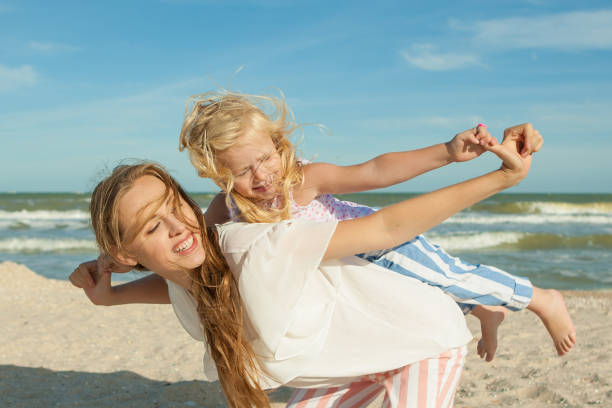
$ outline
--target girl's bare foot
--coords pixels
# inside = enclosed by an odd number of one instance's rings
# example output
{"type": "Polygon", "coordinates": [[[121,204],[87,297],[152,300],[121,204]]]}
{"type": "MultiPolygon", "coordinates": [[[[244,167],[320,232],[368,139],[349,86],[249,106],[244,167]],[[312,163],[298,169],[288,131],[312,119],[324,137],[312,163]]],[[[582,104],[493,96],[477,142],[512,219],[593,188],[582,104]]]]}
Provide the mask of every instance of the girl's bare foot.
{"type": "Polygon", "coordinates": [[[567,354],[573,347],[576,341],[576,332],[571,318],[567,309],[562,295],[559,291],[552,289],[542,289],[534,287],[532,300],[527,308],[535,313],[542,321],[549,333],[552,339],[559,356],[567,354]]]}
{"type": "Polygon", "coordinates": [[[479,356],[489,362],[493,360],[497,347],[497,329],[506,317],[507,312],[506,308],[499,306],[488,306],[478,305],[473,309],[472,314],[480,320],[481,326],[481,338],[478,342],[477,348],[477,352],[479,356]]]}

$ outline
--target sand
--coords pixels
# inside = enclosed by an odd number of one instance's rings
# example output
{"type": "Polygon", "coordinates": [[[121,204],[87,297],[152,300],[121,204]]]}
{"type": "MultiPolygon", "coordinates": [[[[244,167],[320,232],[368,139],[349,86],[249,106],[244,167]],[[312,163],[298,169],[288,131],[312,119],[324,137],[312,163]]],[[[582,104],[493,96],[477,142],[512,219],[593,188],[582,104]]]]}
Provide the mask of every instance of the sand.
{"type": "MultiPolygon", "coordinates": [[[[92,305],[81,291],[72,287],[69,282],[47,279],[18,264],[6,262],[0,264],[0,322],[2,326],[0,357],[0,407],[226,407],[219,385],[202,381],[202,344],[194,341],[181,327],[169,305],[132,305],[105,307],[92,305]]],[[[476,342],[469,344],[470,354],[457,392],[456,407],[582,407],[589,406],[612,407],[612,291],[563,292],[578,331],[578,344],[568,356],[558,358],[546,331],[530,312],[511,313],[501,328],[499,351],[493,363],[485,363],[475,354],[476,342]]],[[[271,395],[274,407],[282,407],[291,393],[290,389],[281,389],[271,395]]],[[[478,321],[469,316],[468,323],[475,336],[479,336],[478,321]]]]}

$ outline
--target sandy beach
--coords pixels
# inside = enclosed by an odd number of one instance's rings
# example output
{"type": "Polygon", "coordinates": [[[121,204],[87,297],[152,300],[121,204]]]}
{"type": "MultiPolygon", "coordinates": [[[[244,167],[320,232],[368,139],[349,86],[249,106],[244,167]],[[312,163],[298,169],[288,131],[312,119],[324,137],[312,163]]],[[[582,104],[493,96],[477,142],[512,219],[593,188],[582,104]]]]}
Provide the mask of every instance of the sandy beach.
{"type": "MultiPolygon", "coordinates": [[[[181,327],[169,305],[134,305],[102,307],[92,305],[81,291],[72,287],[69,282],[47,279],[18,264],[6,262],[0,264],[0,316],[2,327],[2,348],[0,352],[0,407],[225,407],[220,385],[202,381],[202,344],[194,341],[181,327]]],[[[612,334],[612,291],[595,292],[563,292],[578,331],[578,344],[567,357],[558,358],[545,329],[530,312],[511,313],[501,328],[498,353],[493,363],[484,363],[475,353],[475,339],[469,346],[470,353],[456,398],[456,407],[580,407],[591,406],[612,407],[612,345],[609,340],[612,334]]],[[[291,393],[290,389],[281,389],[270,395],[274,407],[282,407],[291,393]]],[[[479,335],[477,320],[469,316],[468,323],[475,337],[479,335]]]]}

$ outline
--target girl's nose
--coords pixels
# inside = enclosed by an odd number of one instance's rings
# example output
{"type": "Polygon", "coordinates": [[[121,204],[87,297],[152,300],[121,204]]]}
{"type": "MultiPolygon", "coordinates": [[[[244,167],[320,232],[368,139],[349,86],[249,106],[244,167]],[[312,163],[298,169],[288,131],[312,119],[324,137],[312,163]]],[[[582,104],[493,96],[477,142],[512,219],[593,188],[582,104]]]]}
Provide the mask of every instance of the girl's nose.
{"type": "Polygon", "coordinates": [[[265,181],[268,176],[268,172],[264,167],[264,166],[259,165],[255,170],[253,174],[253,178],[257,181],[265,181]]]}

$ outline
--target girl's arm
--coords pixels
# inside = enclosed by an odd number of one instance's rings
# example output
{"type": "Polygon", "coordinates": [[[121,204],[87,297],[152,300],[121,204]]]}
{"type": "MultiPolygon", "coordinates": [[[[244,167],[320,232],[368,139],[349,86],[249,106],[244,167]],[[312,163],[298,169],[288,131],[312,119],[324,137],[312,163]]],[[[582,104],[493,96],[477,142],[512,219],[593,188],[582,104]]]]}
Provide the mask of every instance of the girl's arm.
{"type": "Polygon", "coordinates": [[[413,238],[417,235],[430,229],[457,212],[492,195],[516,184],[527,175],[531,161],[531,156],[521,157],[519,152],[523,144],[509,140],[503,144],[486,147],[497,155],[504,161],[500,169],[476,178],[404,201],[382,209],[368,216],[339,223],[327,249],[324,259],[334,259],[378,249],[394,247],[413,238]]]}
{"type": "Polygon", "coordinates": [[[357,192],[385,187],[399,183],[453,162],[470,160],[477,157],[485,151],[483,145],[496,142],[486,130],[486,126],[470,129],[456,135],[451,141],[416,150],[387,153],[361,164],[350,166],[338,166],[327,163],[314,163],[304,166],[304,184],[298,191],[294,191],[294,197],[300,202],[307,202],[321,194],[340,194],[357,192]]]}
{"type": "Polygon", "coordinates": [[[211,226],[217,224],[222,224],[230,220],[229,211],[226,205],[225,198],[225,193],[218,193],[211,201],[204,214],[205,221],[207,226],[211,226]]]}
{"type": "Polygon", "coordinates": [[[69,279],[74,286],[82,288],[93,304],[107,306],[137,303],[160,304],[170,304],[170,299],[168,293],[168,288],[165,280],[158,275],[154,274],[149,275],[140,279],[119,285],[111,286],[111,273],[108,271],[103,271],[100,266],[100,260],[94,260],[80,264],[70,276],[69,279]]]}

